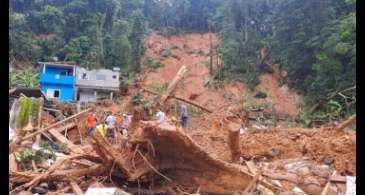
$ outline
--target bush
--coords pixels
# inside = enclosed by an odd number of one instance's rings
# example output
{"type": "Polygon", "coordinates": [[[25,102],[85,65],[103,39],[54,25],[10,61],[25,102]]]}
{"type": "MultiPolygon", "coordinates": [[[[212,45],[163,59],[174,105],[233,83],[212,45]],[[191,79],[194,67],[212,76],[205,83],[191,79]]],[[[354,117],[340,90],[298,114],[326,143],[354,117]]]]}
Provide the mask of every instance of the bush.
{"type": "Polygon", "coordinates": [[[251,74],[247,76],[246,83],[251,91],[253,91],[258,84],[260,84],[260,82],[258,78],[258,75],[256,74],[251,74]]]}
{"type": "Polygon", "coordinates": [[[134,95],[133,99],[132,100],[133,104],[135,105],[139,105],[144,103],[145,101],[142,93],[140,92],[142,91],[137,91],[134,95]]]}
{"type": "Polygon", "coordinates": [[[173,27],[165,27],[161,28],[161,29],[159,33],[159,35],[166,37],[169,37],[173,35],[178,35],[180,34],[179,30],[173,27]]]}
{"type": "Polygon", "coordinates": [[[258,91],[260,92],[256,93],[255,97],[258,98],[263,98],[263,99],[267,97],[267,94],[264,92],[258,91]]]}
{"type": "Polygon", "coordinates": [[[168,47],[172,50],[173,49],[178,49],[177,45],[175,44],[172,44],[168,47]]]}
{"type": "Polygon", "coordinates": [[[170,48],[165,48],[161,53],[161,58],[166,58],[170,56],[171,56],[172,53],[170,48]]]}
{"type": "Polygon", "coordinates": [[[161,65],[160,61],[155,59],[148,59],[147,62],[148,66],[152,68],[153,70],[157,70],[161,65]]]}

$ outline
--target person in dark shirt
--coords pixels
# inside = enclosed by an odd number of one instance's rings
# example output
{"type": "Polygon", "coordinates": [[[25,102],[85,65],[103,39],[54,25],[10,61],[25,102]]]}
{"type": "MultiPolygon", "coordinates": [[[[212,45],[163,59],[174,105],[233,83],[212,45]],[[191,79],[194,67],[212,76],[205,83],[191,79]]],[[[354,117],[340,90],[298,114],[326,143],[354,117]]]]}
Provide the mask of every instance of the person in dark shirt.
{"type": "Polygon", "coordinates": [[[183,128],[187,128],[188,120],[188,113],[187,106],[184,104],[182,104],[181,107],[181,124],[183,128]]]}

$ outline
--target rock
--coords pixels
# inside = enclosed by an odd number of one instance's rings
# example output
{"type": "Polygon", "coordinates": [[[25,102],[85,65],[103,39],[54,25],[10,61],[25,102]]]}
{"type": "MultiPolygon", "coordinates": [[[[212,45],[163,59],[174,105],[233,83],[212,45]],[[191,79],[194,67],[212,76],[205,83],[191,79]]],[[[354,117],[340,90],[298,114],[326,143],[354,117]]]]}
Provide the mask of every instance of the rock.
{"type": "Polygon", "coordinates": [[[325,156],[323,159],[323,163],[327,165],[330,165],[334,163],[334,158],[331,156],[325,156]]]}
{"type": "Polygon", "coordinates": [[[311,176],[309,177],[304,178],[303,184],[305,185],[314,184],[320,186],[320,182],[314,177],[311,176]]]}
{"type": "Polygon", "coordinates": [[[322,188],[319,186],[315,184],[307,184],[309,185],[301,186],[301,187],[307,194],[312,195],[316,195],[321,194],[321,193],[323,189],[324,188],[322,188]]]}
{"type": "Polygon", "coordinates": [[[44,188],[40,187],[36,186],[38,187],[33,187],[31,191],[33,193],[43,194],[47,193],[48,190],[44,188]]]}
{"type": "Polygon", "coordinates": [[[308,167],[304,167],[300,168],[297,170],[299,174],[303,175],[304,176],[311,174],[310,173],[310,171],[308,167]]]}
{"type": "Polygon", "coordinates": [[[306,194],[303,190],[298,187],[295,187],[291,190],[297,194],[306,194]]]}
{"type": "Polygon", "coordinates": [[[269,153],[269,155],[273,157],[277,156],[281,154],[281,151],[275,148],[271,148],[273,149],[270,149],[268,153],[269,153]]]}
{"type": "Polygon", "coordinates": [[[288,169],[297,169],[302,168],[306,166],[307,166],[305,162],[299,161],[300,162],[296,162],[285,165],[285,168],[288,169]]]}

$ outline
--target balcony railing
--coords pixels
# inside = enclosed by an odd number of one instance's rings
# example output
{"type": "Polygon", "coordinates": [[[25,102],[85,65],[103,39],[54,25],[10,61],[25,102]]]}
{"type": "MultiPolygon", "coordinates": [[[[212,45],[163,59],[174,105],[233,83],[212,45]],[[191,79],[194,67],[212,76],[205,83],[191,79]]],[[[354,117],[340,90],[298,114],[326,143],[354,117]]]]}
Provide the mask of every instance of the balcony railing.
{"type": "Polygon", "coordinates": [[[73,85],[75,80],[74,76],[67,76],[56,74],[41,74],[40,77],[39,82],[42,83],[62,84],[67,85],[73,85]]]}

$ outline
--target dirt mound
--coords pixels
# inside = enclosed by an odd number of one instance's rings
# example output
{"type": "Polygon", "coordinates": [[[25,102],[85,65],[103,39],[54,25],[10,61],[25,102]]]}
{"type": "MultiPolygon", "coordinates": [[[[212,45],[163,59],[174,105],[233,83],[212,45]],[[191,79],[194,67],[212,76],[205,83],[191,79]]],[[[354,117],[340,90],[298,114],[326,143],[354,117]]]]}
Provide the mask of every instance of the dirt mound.
{"type": "Polygon", "coordinates": [[[288,130],[268,131],[258,130],[241,135],[241,149],[243,156],[251,158],[266,158],[270,160],[297,158],[305,156],[320,164],[333,164],[340,173],[348,175],[356,175],[356,134],[351,132],[339,131],[332,129],[317,130],[307,129],[292,129],[288,130]]]}

